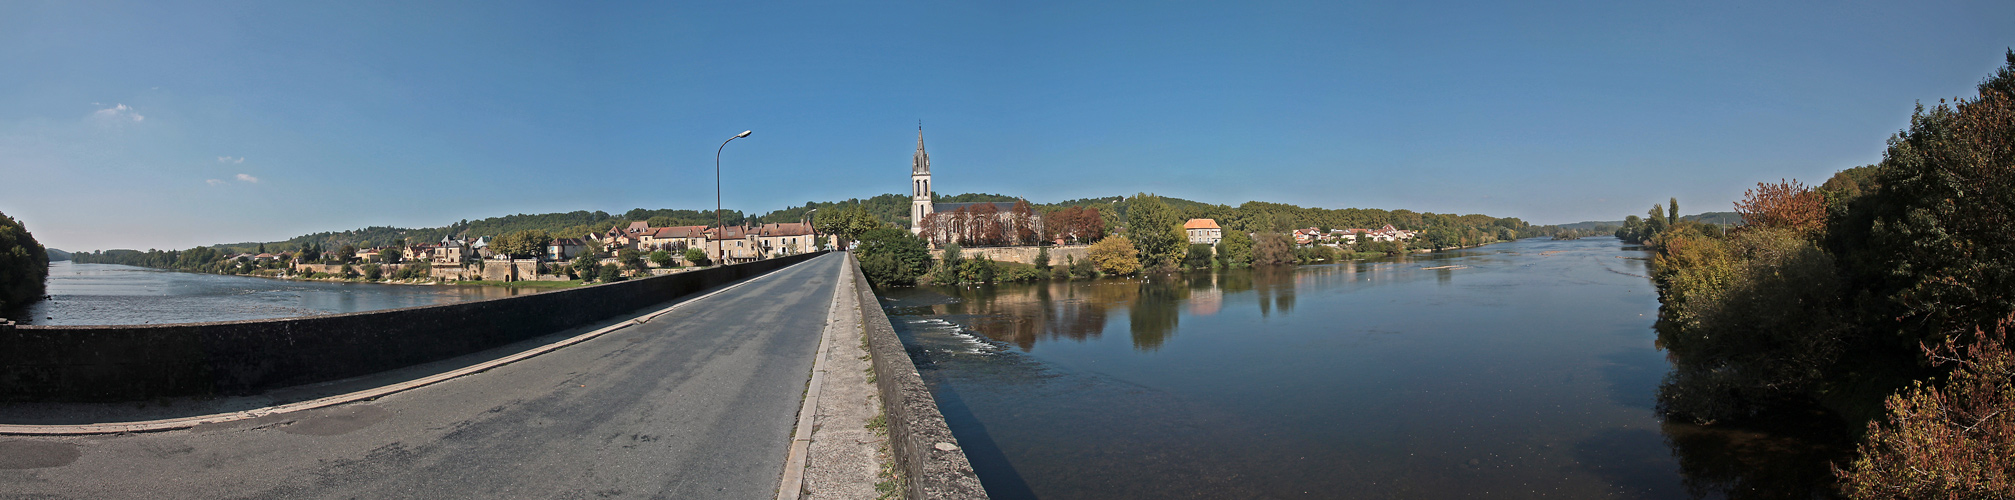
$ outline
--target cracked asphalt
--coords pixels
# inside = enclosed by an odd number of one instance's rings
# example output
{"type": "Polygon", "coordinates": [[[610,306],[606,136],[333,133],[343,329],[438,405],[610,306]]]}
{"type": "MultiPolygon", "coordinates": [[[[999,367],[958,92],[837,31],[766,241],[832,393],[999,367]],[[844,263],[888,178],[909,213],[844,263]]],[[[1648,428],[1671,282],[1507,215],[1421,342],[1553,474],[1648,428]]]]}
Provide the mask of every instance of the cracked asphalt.
{"type": "Polygon", "coordinates": [[[752,280],[723,294],[688,302],[656,320],[488,371],[366,402],[167,432],[125,435],[0,438],[0,498],[774,498],[843,255],[829,254],[752,280]]]}

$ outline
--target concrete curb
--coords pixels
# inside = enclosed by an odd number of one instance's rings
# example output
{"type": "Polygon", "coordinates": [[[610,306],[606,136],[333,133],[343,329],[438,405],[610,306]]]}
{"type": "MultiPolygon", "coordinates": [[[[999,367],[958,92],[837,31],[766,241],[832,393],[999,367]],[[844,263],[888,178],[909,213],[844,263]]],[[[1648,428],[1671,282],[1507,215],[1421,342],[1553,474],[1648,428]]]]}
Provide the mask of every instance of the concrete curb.
{"type": "Polygon", "coordinates": [[[839,311],[853,287],[847,281],[851,277],[847,270],[851,268],[852,254],[842,254],[843,263],[840,271],[835,278],[833,297],[829,306],[829,312],[816,353],[812,371],[799,413],[777,495],[777,500],[795,500],[802,496],[810,446],[824,380],[827,370],[827,360],[831,350],[833,338],[841,327],[838,323],[839,311]]]}
{"type": "Polygon", "coordinates": [[[357,401],[373,399],[426,386],[491,369],[533,357],[635,325],[646,323],[687,304],[693,303],[773,275],[774,271],[735,283],[711,292],[684,300],[660,310],[566,339],[501,358],[459,369],[405,382],[307,401],[236,412],[146,421],[71,425],[32,425],[0,424],[0,435],[79,435],[154,432],[183,429],[205,424],[237,421],[334,406],[357,401]]]}
{"type": "Polygon", "coordinates": [[[984,499],[988,496],[963,450],[951,432],[929,388],[925,385],[857,263],[849,261],[862,322],[867,334],[876,380],[888,426],[890,449],[904,476],[904,499],[984,499]]]}

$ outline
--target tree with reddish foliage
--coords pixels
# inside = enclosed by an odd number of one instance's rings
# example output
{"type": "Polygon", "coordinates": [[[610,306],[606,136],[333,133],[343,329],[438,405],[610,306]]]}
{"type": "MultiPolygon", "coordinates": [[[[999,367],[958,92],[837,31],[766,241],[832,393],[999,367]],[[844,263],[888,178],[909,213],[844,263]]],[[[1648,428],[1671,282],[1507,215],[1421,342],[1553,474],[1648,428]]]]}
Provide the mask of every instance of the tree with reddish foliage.
{"type": "Polygon", "coordinates": [[[1010,245],[1023,245],[1036,243],[1038,238],[1037,219],[1031,206],[1024,200],[1018,199],[1010,209],[1010,222],[1012,226],[1010,245]]]}
{"type": "Polygon", "coordinates": [[[979,245],[997,246],[1006,238],[998,208],[991,203],[983,203],[971,207],[971,217],[974,230],[973,241],[979,245]]]}
{"type": "Polygon", "coordinates": [[[1759,183],[1757,188],[1746,191],[1744,199],[1736,203],[1735,208],[1742,218],[1745,226],[1783,228],[1810,235],[1824,229],[1826,212],[1823,196],[1797,181],[1782,180],[1778,183],[1759,183]]]}

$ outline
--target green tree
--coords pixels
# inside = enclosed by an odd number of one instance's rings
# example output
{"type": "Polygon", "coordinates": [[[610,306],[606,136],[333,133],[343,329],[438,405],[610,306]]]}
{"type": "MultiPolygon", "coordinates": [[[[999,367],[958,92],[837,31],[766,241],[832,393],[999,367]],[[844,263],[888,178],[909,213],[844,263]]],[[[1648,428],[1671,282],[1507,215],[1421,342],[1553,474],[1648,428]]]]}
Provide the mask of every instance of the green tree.
{"type": "Polygon", "coordinates": [[[1183,258],[1183,267],[1188,268],[1207,268],[1211,266],[1213,254],[1212,245],[1201,243],[1196,243],[1188,245],[1186,256],[1183,258]]]}
{"type": "Polygon", "coordinates": [[[490,247],[494,251],[508,255],[514,258],[535,258],[545,253],[553,238],[548,232],[538,229],[533,229],[513,232],[496,238],[491,241],[490,247]]]}
{"type": "Polygon", "coordinates": [[[937,266],[933,272],[934,276],[932,282],[939,284],[956,284],[960,282],[960,269],[964,260],[960,246],[954,242],[945,245],[942,251],[937,266]]]}
{"type": "Polygon", "coordinates": [[[44,295],[48,270],[48,251],[39,244],[21,222],[0,213],[0,311],[38,301],[44,295]]]}
{"type": "Polygon", "coordinates": [[[404,259],[403,251],[396,247],[391,248],[387,248],[380,253],[381,258],[386,262],[396,264],[402,262],[404,259]]]}
{"type": "Polygon", "coordinates": [[[1145,267],[1173,267],[1183,255],[1185,238],[1182,233],[1180,216],[1158,196],[1142,193],[1132,199],[1127,210],[1129,239],[1140,253],[1139,262],[1145,267]]]}
{"type": "Polygon", "coordinates": [[[342,262],[349,262],[355,259],[356,253],[356,247],[352,245],[347,244],[340,246],[336,253],[336,258],[342,262]]]}
{"type": "Polygon", "coordinates": [[[889,227],[864,232],[854,252],[860,263],[862,272],[874,286],[880,287],[906,285],[912,284],[927,271],[930,264],[930,256],[925,242],[907,230],[889,227]]]}
{"type": "Polygon", "coordinates": [[[1218,261],[1221,266],[1230,267],[1251,265],[1254,242],[1251,236],[1242,231],[1225,231],[1218,245],[1218,261]]]}
{"type": "Polygon", "coordinates": [[[705,250],[697,247],[693,247],[685,250],[683,255],[686,261],[690,262],[694,265],[699,266],[707,266],[712,264],[705,250]]]}
{"type": "Polygon", "coordinates": [[[370,263],[362,266],[365,278],[368,280],[375,281],[383,279],[382,266],[376,263],[370,263]]]}
{"type": "Polygon", "coordinates": [[[674,267],[676,260],[669,252],[662,250],[655,250],[649,254],[649,261],[656,264],[660,267],[674,267]]]}
{"type": "Polygon", "coordinates": [[[1138,273],[1141,269],[1141,264],[1138,258],[1138,252],[1127,236],[1111,236],[1091,245],[1088,251],[1088,258],[1099,271],[1106,274],[1123,276],[1138,273]]]}
{"type": "Polygon", "coordinates": [[[618,252],[617,260],[624,266],[632,270],[641,272],[647,269],[642,253],[637,250],[630,248],[625,248],[618,252]]]}
{"type": "Polygon", "coordinates": [[[1046,276],[1051,271],[1050,256],[1047,247],[1040,247],[1033,263],[1036,270],[1046,276]]]}
{"type": "Polygon", "coordinates": [[[607,283],[622,281],[625,279],[616,265],[599,265],[598,280],[607,283]]]}
{"type": "Polygon", "coordinates": [[[1667,226],[1673,226],[1678,224],[1680,220],[1679,208],[1675,196],[1669,199],[1669,208],[1667,211],[1667,226]]]}

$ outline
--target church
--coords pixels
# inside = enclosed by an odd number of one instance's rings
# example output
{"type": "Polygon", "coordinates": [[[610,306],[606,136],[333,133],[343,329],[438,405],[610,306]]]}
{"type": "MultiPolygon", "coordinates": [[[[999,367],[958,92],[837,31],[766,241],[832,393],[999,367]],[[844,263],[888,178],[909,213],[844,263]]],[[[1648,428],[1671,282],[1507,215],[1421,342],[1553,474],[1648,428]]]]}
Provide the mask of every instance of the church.
{"type": "Polygon", "coordinates": [[[1040,236],[1041,218],[1025,201],[1000,202],[938,203],[933,199],[929,156],[925,148],[922,129],[919,125],[917,148],[913,156],[912,175],[912,232],[928,240],[935,245],[951,242],[966,244],[997,245],[1034,244],[1040,236]]]}

